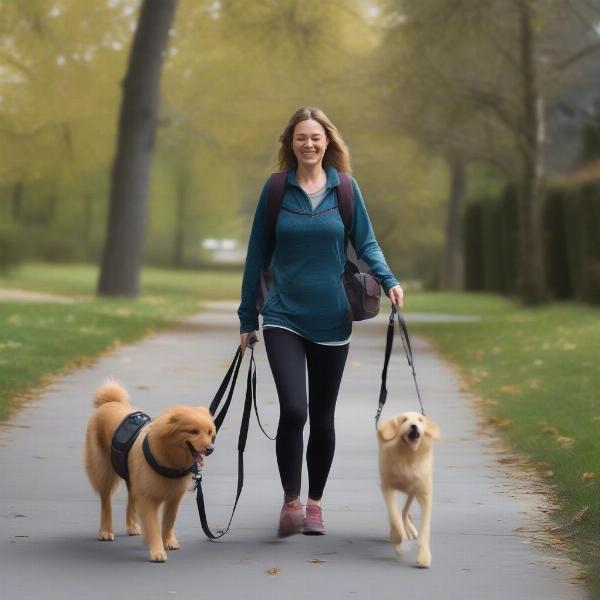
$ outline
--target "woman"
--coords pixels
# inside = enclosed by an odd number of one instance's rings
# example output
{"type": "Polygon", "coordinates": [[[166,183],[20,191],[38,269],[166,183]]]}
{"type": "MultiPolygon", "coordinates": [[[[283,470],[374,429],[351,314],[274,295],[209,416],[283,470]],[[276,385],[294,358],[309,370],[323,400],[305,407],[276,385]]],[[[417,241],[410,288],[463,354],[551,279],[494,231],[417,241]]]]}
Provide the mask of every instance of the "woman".
{"type": "MultiPolygon", "coordinates": [[[[325,534],[320,503],[335,450],[334,410],[349,347],[352,324],[341,275],[346,261],[345,228],[338,210],[335,189],[339,184],[338,172],[351,172],[348,150],[337,129],[320,109],[304,106],[295,112],[280,138],[279,163],[282,171],[288,171],[287,184],[276,224],[274,245],[270,244],[265,219],[269,181],[264,186],[255,215],[249,242],[239,310],[241,345],[243,350],[258,328],[256,296],[261,270],[268,266],[272,273],[272,281],[261,310],[266,351],[279,397],[280,413],[276,444],[277,461],[284,494],[278,532],[282,537],[302,532],[306,534],[325,534]],[[305,516],[300,499],[300,491],[303,450],[303,430],[307,417],[306,370],[309,382],[308,405],[310,432],[306,456],[309,479],[308,497],[305,516]]],[[[358,257],[366,262],[394,304],[402,305],[403,291],[390,270],[375,237],[356,181],[352,179],[354,207],[349,237],[358,257]]]]}

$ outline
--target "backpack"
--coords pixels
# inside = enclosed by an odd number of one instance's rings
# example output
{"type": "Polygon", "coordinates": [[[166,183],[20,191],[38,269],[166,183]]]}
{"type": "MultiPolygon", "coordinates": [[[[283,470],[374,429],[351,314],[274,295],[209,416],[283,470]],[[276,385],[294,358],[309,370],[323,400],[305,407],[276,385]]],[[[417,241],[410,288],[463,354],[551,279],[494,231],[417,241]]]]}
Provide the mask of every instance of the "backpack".
{"type": "MultiPolygon", "coordinates": [[[[345,290],[353,322],[371,318],[377,315],[379,311],[381,288],[379,282],[369,273],[361,273],[356,265],[352,261],[347,260],[344,269],[343,278],[345,290]]],[[[265,215],[265,224],[267,239],[267,266],[262,270],[256,296],[258,312],[261,312],[266,297],[272,282],[272,274],[268,267],[275,243],[275,229],[287,183],[287,171],[271,174],[269,185],[265,215]]],[[[350,230],[352,222],[354,197],[351,176],[347,173],[339,173],[340,185],[336,189],[339,210],[346,232],[346,246],[348,243],[350,230]]]]}

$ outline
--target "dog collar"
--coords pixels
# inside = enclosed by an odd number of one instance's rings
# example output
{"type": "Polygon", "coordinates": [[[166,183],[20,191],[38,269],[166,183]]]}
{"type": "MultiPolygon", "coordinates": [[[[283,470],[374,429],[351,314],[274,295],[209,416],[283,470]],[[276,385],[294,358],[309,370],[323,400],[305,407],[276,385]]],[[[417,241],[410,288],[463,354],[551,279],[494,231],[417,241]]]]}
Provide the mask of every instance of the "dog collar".
{"type": "Polygon", "coordinates": [[[181,469],[176,469],[160,465],[153,456],[151,452],[148,439],[148,435],[146,435],[143,441],[143,450],[144,456],[147,462],[155,472],[165,477],[172,479],[181,478],[193,472],[196,466],[195,462],[189,467],[181,469]]]}

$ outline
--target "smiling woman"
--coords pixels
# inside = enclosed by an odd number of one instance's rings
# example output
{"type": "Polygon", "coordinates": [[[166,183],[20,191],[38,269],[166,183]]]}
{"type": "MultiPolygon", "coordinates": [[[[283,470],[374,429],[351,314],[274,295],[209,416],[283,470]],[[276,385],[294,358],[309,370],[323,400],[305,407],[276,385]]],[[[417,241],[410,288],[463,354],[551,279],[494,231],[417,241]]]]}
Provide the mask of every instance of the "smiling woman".
{"type": "Polygon", "coordinates": [[[320,504],[333,458],[335,446],[334,415],[338,392],[348,352],[352,326],[352,317],[342,278],[346,261],[346,244],[351,242],[359,258],[366,262],[394,304],[402,304],[402,289],[389,268],[377,242],[357,182],[350,176],[351,170],[348,150],[337,128],[319,108],[302,107],[294,113],[280,137],[279,160],[283,193],[272,240],[266,222],[270,213],[267,209],[271,179],[264,186],[256,212],[249,243],[239,311],[242,350],[258,328],[257,290],[263,270],[269,273],[270,285],[259,301],[267,354],[279,396],[280,412],[276,447],[277,459],[284,496],[278,531],[281,537],[301,532],[308,534],[325,534],[320,504]],[[310,435],[306,454],[309,478],[309,486],[306,516],[299,500],[303,454],[303,430],[310,413],[310,435]],[[340,173],[352,191],[352,217],[346,224],[340,214],[337,189],[341,186],[340,173]],[[309,383],[308,400],[306,390],[307,370],[309,383]]]}

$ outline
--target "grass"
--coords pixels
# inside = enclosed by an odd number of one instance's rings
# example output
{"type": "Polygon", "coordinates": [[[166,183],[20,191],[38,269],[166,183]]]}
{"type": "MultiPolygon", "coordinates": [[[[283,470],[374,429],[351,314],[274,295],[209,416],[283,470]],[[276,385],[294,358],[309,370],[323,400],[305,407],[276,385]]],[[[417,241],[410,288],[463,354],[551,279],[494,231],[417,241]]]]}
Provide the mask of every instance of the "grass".
{"type": "Polygon", "coordinates": [[[562,539],[567,541],[571,553],[586,567],[586,577],[595,597],[600,597],[600,557],[597,533],[600,529],[600,369],[597,362],[600,352],[600,309],[574,303],[564,303],[535,308],[525,308],[500,297],[462,294],[429,294],[409,299],[410,309],[482,316],[481,321],[455,324],[419,324],[411,328],[428,336],[445,357],[457,366],[467,387],[479,397],[479,403],[490,422],[494,424],[515,450],[523,455],[547,483],[547,488],[557,499],[560,508],[554,515],[562,539]]]}
{"type": "Polygon", "coordinates": [[[81,365],[115,345],[139,339],[149,332],[166,327],[182,317],[198,311],[204,301],[218,299],[239,297],[240,273],[194,272],[148,269],[143,272],[140,299],[98,299],[93,295],[97,274],[96,268],[85,265],[55,266],[32,264],[25,266],[8,277],[0,278],[0,286],[63,295],[83,300],[72,304],[62,304],[46,302],[0,302],[0,420],[6,418],[19,400],[51,375],[69,367],[81,365]]]}

